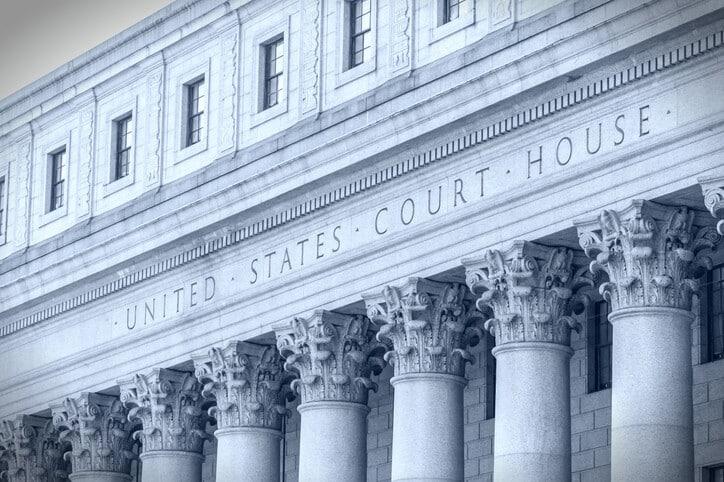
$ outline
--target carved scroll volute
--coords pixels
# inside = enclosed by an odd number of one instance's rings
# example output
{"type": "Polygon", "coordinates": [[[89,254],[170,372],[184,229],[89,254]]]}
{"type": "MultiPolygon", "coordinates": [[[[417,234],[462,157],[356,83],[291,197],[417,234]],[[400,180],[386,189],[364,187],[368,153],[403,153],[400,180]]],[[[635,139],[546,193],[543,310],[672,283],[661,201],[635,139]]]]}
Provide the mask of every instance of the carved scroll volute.
{"type": "Polygon", "coordinates": [[[175,450],[202,453],[203,443],[209,436],[205,430],[208,419],[205,400],[201,395],[201,385],[192,374],[174,370],[156,369],[147,374],[137,374],[131,379],[118,381],[121,391],[121,402],[129,409],[128,418],[131,422],[141,422],[142,428],[133,434],[133,438],[140,438],[144,451],[175,450]]]}
{"type": "Polygon", "coordinates": [[[596,218],[586,222],[577,223],[580,243],[586,254],[595,259],[589,264],[592,273],[605,272],[609,280],[600,286],[601,295],[610,302],[613,310],[632,307],[659,306],[691,310],[691,295],[698,290],[697,278],[713,266],[708,255],[721,238],[713,226],[695,227],[695,213],[686,207],[669,207],[646,201],[635,200],[630,207],[620,212],[605,210],[596,218]]]}
{"type": "Polygon", "coordinates": [[[60,431],[60,439],[69,441],[73,450],[64,455],[71,460],[74,472],[93,471],[104,471],[128,474],[130,470],[130,462],[137,456],[133,453],[132,426],[127,417],[127,411],[117,397],[101,395],[93,393],[84,393],[75,399],[67,398],[60,404],[51,407],[53,414],[53,423],[60,431]]]}
{"type": "Polygon", "coordinates": [[[724,235],[724,175],[717,177],[713,177],[701,178],[698,180],[701,187],[704,198],[704,205],[714,217],[718,219],[717,226],[718,235],[724,235]]]}
{"type": "Polygon", "coordinates": [[[202,396],[216,401],[216,406],[209,409],[209,414],[217,420],[219,428],[251,426],[280,429],[283,417],[286,413],[285,404],[289,389],[288,382],[291,376],[283,371],[283,363],[275,346],[265,346],[233,340],[224,347],[213,347],[206,355],[194,356],[197,378],[203,385],[202,396]]]}
{"type": "Polygon", "coordinates": [[[496,345],[507,343],[528,341],[549,342],[569,346],[571,329],[578,330],[580,326],[571,316],[571,303],[574,291],[585,285],[590,285],[591,279],[573,277],[573,252],[564,248],[552,248],[517,240],[507,251],[489,250],[481,257],[462,260],[466,270],[466,281],[472,292],[478,297],[477,306],[479,310],[492,312],[493,317],[487,321],[485,326],[496,338],[496,345]]]}
{"type": "Polygon", "coordinates": [[[409,278],[402,286],[386,286],[381,292],[363,295],[370,319],[381,326],[377,336],[378,340],[386,342],[389,349],[385,355],[385,360],[393,364],[396,376],[411,373],[438,373],[464,376],[465,362],[474,362],[474,357],[467,351],[467,347],[476,344],[483,334],[478,326],[484,316],[472,308],[472,301],[466,298],[466,289],[462,284],[440,283],[418,278],[409,278]]]}
{"type": "Polygon", "coordinates": [[[291,384],[292,389],[300,393],[302,403],[317,401],[345,401],[367,404],[368,390],[376,390],[376,384],[371,380],[371,376],[380,372],[385,364],[381,356],[386,348],[375,340],[367,317],[346,315],[325,311],[317,311],[308,318],[295,318],[290,323],[275,327],[278,349],[285,361],[284,368],[299,376],[291,384]]]}
{"type": "Polygon", "coordinates": [[[4,420],[0,429],[0,457],[8,468],[3,473],[9,482],[25,482],[29,481],[50,482],[59,482],[67,480],[70,469],[69,463],[64,459],[63,454],[69,446],[59,439],[59,434],[50,419],[35,416],[21,415],[12,420],[4,420]]]}

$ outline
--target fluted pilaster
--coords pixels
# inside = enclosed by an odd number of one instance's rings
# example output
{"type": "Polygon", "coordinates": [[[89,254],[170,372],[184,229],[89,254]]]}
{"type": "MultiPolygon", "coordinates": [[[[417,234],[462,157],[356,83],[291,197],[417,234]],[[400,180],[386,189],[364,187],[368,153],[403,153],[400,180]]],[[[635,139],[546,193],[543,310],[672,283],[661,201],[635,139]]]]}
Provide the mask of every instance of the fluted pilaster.
{"type": "Polygon", "coordinates": [[[21,415],[12,420],[4,420],[0,429],[0,445],[2,449],[1,459],[7,464],[7,469],[4,474],[9,482],[59,482],[67,479],[69,467],[63,456],[66,447],[59,439],[59,434],[53,425],[52,420],[35,416],[21,415]]]}
{"type": "Polygon", "coordinates": [[[262,346],[234,340],[222,348],[214,347],[209,351],[207,356],[195,357],[196,376],[203,385],[202,396],[216,400],[216,406],[210,409],[210,415],[217,419],[218,428],[249,426],[280,429],[285,411],[285,392],[284,387],[285,377],[279,353],[274,346],[262,346]]]}
{"type": "Polygon", "coordinates": [[[414,373],[437,373],[464,376],[465,363],[475,359],[465,348],[480,339],[481,331],[475,325],[475,320],[480,320],[483,315],[473,309],[470,301],[465,299],[465,286],[458,284],[435,282],[419,278],[410,278],[400,286],[387,286],[379,293],[363,295],[369,318],[381,325],[377,338],[391,343],[391,348],[385,355],[385,360],[394,364],[395,375],[414,373]]]}
{"type": "Polygon", "coordinates": [[[579,326],[570,315],[570,302],[575,288],[590,281],[579,276],[575,280],[572,266],[573,254],[571,250],[563,248],[552,248],[524,241],[516,241],[507,251],[489,250],[482,257],[463,260],[467,283],[473,293],[479,296],[477,306],[481,311],[492,310],[494,316],[486,322],[485,326],[496,338],[496,346],[525,341],[548,342],[568,346],[570,342],[570,328],[578,330],[579,326]]]}
{"type": "Polygon", "coordinates": [[[369,320],[362,316],[351,316],[325,311],[317,311],[308,319],[298,318],[293,319],[290,324],[275,328],[277,336],[277,346],[282,356],[286,359],[284,367],[299,374],[299,378],[291,382],[292,388],[301,394],[302,403],[317,401],[343,401],[367,404],[368,390],[377,388],[370,378],[373,373],[379,373],[384,363],[381,357],[384,347],[375,341],[373,333],[369,329],[369,320]]]}
{"type": "Polygon", "coordinates": [[[136,457],[132,450],[132,425],[127,418],[128,412],[117,397],[103,395],[92,393],[83,393],[77,398],[67,398],[60,404],[52,407],[54,425],[60,430],[60,438],[71,443],[72,451],[65,455],[70,456],[74,473],[94,471],[113,472],[129,474],[131,461],[136,457]]]}
{"type": "Polygon", "coordinates": [[[202,453],[204,439],[208,438],[205,428],[208,417],[202,406],[201,385],[190,373],[164,369],[155,369],[147,374],[136,374],[131,380],[118,381],[121,391],[121,400],[125,406],[129,408],[128,418],[132,421],[141,421],[142,429],[134,433],[134,437],[141,438],[144,452],[170,450],[187,452],[202,453]]]}
{"type": "Polygon", "coordinates": [[[629,207],[621,211],[604,210],[597,218],[577,224],[580,244],[589,257],[596,257],[589,266],[592,272],[604,271],[610,279],[600,286],[600,292],[611,304],[613,309],[656,306],[691,310],[691,294],[698,289],[697,279],[705,269],[711,269],[711,261],[705,253],[718,242],[720,237],[712,226],[698,227],[694,225],[695,212],[686,207],[670,207],[643,200],[635,200],[629,207]]]}

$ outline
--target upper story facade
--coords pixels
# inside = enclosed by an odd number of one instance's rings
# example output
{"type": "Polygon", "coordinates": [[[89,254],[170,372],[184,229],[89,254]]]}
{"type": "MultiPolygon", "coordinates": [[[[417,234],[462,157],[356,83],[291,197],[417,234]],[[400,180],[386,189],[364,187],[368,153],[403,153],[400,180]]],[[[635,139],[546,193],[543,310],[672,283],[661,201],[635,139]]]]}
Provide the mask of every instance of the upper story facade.
{"type": "MultiPolygon", "coordinates": [[[[0,180],[2,205],[0,259],[52,239],[72,227],[131,203],[137,198],[202,170],[227,154],[250,151],[252,147],[326,111],[332,111],[420,67],[442,61],[440,68],[446,74],[458,68],[460,61],[444,63],[449,54],[486,39],[499,49],[512,39],[505,35],[517,21],[539,16],[557,1],[429,0],[363,0],[192,1],[178,1],[125,32],[0,103],[0,180]]],[[[381,94],[394,102],[395,92],[381,94]]],[[[246,154],[250,164],[256,154],[246,154]]],[[[346,112],[337,112],[341,122],[346,112]]]]}

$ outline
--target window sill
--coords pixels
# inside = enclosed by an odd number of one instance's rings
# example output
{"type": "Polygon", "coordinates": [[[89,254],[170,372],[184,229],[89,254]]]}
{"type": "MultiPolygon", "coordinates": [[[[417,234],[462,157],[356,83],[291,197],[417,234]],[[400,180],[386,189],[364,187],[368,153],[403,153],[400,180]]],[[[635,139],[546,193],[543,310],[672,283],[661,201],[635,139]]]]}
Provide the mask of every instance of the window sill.
{"type": "Polygon", "coordinates": [[[129,173],[128,175],[122,178],[113,181],[104,185],[104,197],[110,196],[120,191],[133,184],[134,184],[134,177],[132,173],[129,173]]]}
{"type": "Polygon", "coordinates": [[[262,124],[287,112],[287,100],[285,96],[283,101],[274,106],[258,112],[252,114],[250,122],[252,128],[256,127],[262,124]]]}
{"type": "Polygon", "coordinates": [[[61,218],[65,217],[68,213],[68,207],[67,202],[65,205],[57,209],[41,214],[39,222],[39,227],[43,227],[61,218]]]}
{"type": "Polygon", "coordinates": [[[360,78],[376,70],[376,56],[373,56],[371,59],[353,68],[344,71],[337,74],[336,79],[336,89],[344,85],[360,78]]]}
{"type": "Polygon", "coordinates": [[[475,14],[474,10],[470,10],[462,16],[449,22],[438,26],[432,29],[430,29],[429,44],[432,44],[466,28],[474,24],[475,22],[475,14]]]}
{"type": "Polygon", "coordinates": [[[208,146],[208,138],[206,135],[202,140],[195,144],[183,148],[179,151],[177,153],[174,160],[174,165],[178,164],[206,150],[208,146]]]}

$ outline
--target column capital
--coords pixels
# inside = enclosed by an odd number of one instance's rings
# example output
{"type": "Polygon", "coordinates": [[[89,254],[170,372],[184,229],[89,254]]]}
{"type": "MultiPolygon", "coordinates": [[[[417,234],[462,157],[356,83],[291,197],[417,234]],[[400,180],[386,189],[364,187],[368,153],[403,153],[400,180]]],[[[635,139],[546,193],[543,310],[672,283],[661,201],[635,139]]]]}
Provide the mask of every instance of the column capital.
{"type": "Polygon", "coordinates": [[[609,280],[601,284],[600,291],[606,300],[610,302],[613,310],[624,308],[657,306],[691,310],[691,294],[698,289],[697,279],[705,269],[711,269],[712,263],[707,254],[721,239],[713,226],[696,227],[706,223],[704,219],[695,220],[696,213],[685,206],[671,207],[643,200],[635,200],[626,209],[619,211],[605,210],[596,218],[577,223],[579,241],[587,256],[596,258],[590,264],[590,269],[594,274],[601,271],[608,275],[609,280]]]}
{"type": "Polygon", "coordinates": [[[570,330],[581,328],[570,315],[570,303],[574,290],[581,285],[590,284],[590,280],[574,276],[572,250],[560,247],[549,247],[525,241],[514,241],[506,251],[489,250],[481,257],[461,260],[466,270],[466,281],[472,292],[478,296],[477,305],[481,311],[491,310],[494,316],[486,322],[485,326],[496,338],[496,346],[524,341],[553,343],[568,346],[570,342],[570,330]]]}
{"type": "Polygon", "coordinates": [[[51,406],[54,426],[60,430],[60,440],[68,440],[72,446],[72,451],[67,454],[71,457],[73,472],[96,471],[116,472],[126,474],[130,474],[130,462],[136,457],[132,450],[132,426],[127,417],[127,411],[117,397],[83,392],[78,398],[67,398],[60,404],[51,406]]]}
{"type": "Polygon", "coordinates": [[[380,373],[384,363],[381,357],[384,347],[374,341],[374,337],[369,328],[369,320],[363,316],[345,315],[322,310],[314,312],[309,318],[295,318],[288,324],[275,327],[278,348],[282,356],[286,358],[284,368],[298,373],[300,378],[293,380],[290,387],[300,393],[302,403],[317,401],[345,401],[366,404],[369,390],[376,390],[376,385],[370,378],[373,373],[380,373]]]}
{"type": "Polygon", "coordinates": [[[166,369],[155,369],[146,374],[136,374],[133,378],[119,381],[122,403],[129,408],[128,419],[132,421],[136,420],[142,422],[142,429],[135,432],[133,436],[141,439],[144,452],[169,450],[202,453],[204,440],[208,438],[205,428],[208,418],[203,406],[200,383],[190,373],[166,369]]]}
{"type": "Polygon", "coordinates": [[[464,284],[442,283],[414,277],[398,286],[387,286],[379,293],[363,295],[369,318],[382,325],[377,335],[378,340],[387,340],[393,347],[385,355],[385,360],[392,362],[396,376],[411,373],[438,373],[464,376],[465,363],[474,361],[474,357],[466,350],[468,345],[477,343],[482,335],[482,331],[473,324],[474,320],[483,316],[472,308],[472,301],[465,299],[466,291],[464,284]]]}
{"type": "Polygon", "coordinates": [[[717,230],[719,235],[724,235],[724,176],[710,176],[697,179],[701,187],[704,198],[704,205],[716,219],[718,217],[717,230]]]}
{"type": "Polygon", "coordinates": [[[285,384],[286,378],[278,350],[273,346],[265,346],[239,341],[231,341],[224,347],[212,347],[206,355],[193,357],[196,369],[195,374],[197,378],[203,385],[202,396],[216,400],[216,406],[209,410],[210,415],[216,418],[219,428],[250,426],[281,429],[282,418],[286,412],[285,404],[286,388],[285,384]]]}
{"type": "Polygon", "coordinates": [[[65,446],[59,438],[59,434],[50,419],[35,416],[19,415],[13,420],[4,420],[0,429],[0,445],[2,449],[0,457],[7,465],[7,469],[4,473],[9,482],[24,482],[29,480],[47,482],[56,482],[65,481],[68,476],[69,468],[64,456],[65,446]]]}

